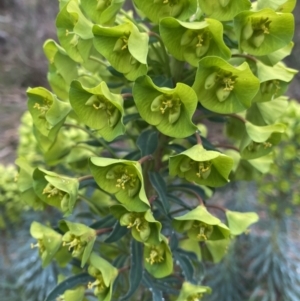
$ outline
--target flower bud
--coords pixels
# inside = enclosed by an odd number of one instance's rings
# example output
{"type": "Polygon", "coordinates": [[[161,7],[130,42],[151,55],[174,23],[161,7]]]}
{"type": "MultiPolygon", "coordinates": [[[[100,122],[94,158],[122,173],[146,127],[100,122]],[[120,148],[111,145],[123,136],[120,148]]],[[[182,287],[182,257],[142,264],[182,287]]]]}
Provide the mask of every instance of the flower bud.
{"type": "Polygon", "coordinates": [[[209,39],[210,38],[205,38],[205,39],[202,45],[200,46],[196,46],[196,56],[199,58],[206,54],[209,49],[210,44],[209,39]]]}
{"type": "Polygon", "coordinates": [[[219,101],[222,102],[226,100],[229,96],[231,92],[230,90],[224,90],[224,88],[222,87],[218,89],[216,93],[216,95],[219,101]]]}
{"type": "Polygon", "coordinates": [[[220,5],[223,7],[225,7],[229,4],[230,0],[219,0],[220,5]]]}
{"type": "Polygon", "coordinates": [[[179,167],[181,172],[185,172],[191,169],[192,168],[190,164],[191,163],[191,159],[189,157],[185,157],[181,162],[181,163],[179,167]]]}
{"type": "Polygon", "coordinates": [[[244,27],[242,33],[242,35],[243,39],[247,40],[252,36],[254,31],[253,32],[252,22],[250,18],[247,23],[244,27]]]}
{"type": "Polygon", "coordinates": [[[114,52],[119,52],[123,50],[124,44],[123,38],[119,38],[116,42],[113,49],[114,52]]]}
{"type": "Polygon", "coordinates": [[[171,6],[170,15],[174,17],[179,16],[183,9],[183,5],[182,3],[178,3],[176,4],[171,6]]]}
{"type": "Polygon", "coordinates": [[[204,87],[205,87],[206,90],[210,89],[215,85],[217,77],[217,72],[214,72],[212,73],[206,78],[204,87]]]}
{"type": "Polygon", "coordinates": [[[179,119],[181,110],[180,111],[180,107],[178,107],[175,109],[170,111],[169,113],[169,117],[168,119],[170,124],[173,124],[174,123],[179,119]]]}
{"type": "Polygon", "coordinates": [[[110,127],[114,127],[118,122],[120,119],[120,113],[118,109],[116,109],[112,111],[111,115],[108,115],[108,122],[110,127]]]}
{"type": "Polygon", "coordinates": [[[181,38],[180,44],[181,46],[185,46],[189,44],[193,41],[194,37],[194,34],[192,30],[189,29],[185,31],[181,38]]]}
{"type": "Polygon", "coordinates": [[[253,45],[257,48],[261,46],[264,41],[265,37],[264,33],[263,33],[256,35],[251,38],[251,41],[253,45]]]}
{"type": "Polygon", "coordinates": [[[152,101],[151,106],[151,111],[154,112],[160,111],[161,104],[163,100],[163,95],[160,95],[158,96],[152,101]]]}

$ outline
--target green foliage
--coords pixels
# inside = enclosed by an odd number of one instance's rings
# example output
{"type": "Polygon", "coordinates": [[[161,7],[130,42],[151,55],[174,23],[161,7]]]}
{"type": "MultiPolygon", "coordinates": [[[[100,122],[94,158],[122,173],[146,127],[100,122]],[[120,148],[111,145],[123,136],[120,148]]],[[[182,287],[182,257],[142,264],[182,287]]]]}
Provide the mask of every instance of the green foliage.
{"type": "MultiPolygon", "coordinates": [[[[236,179],[252,180],[269,170],[274,150],[287,129],[294,132],[280,117],[287,105],[287,100],[282,96],[297,71],[285,67],[281,60],[290,53],[294,27],[291,12],[292,3],[266,6],[258,2],[261,11],[250,10],[250,1],[220,0],[207,1],[185,0],[134,0],[135,12],[122,10],[124,1],[92,1],[66,0],[60,2],[56,23],[59,44],[50,39],[44,43],[44,51],[49,63],[48,79],[52,92],[41,87],[28,89],[28,109],[32,118],[32,134],[25,131],[28,141],[21,140],[19,157],[16,162],[19,167],[18,185],[22,199],[35,210],[52,211],[56,217],[50,222],[33,222],[30,231],[44,266],[54,264],[67,268],[67,275],[52,291],[45,300],[87,301],[96,298],[101,301],[121,300],[199,300],[211,293],[211,298],[219,294],[203,284],[203,266],[205,262],[220,262],[239,236],[258,220],[258,214],[218,207],[225,214],[217,215],[209,199],[218,188],[236,179]],[[219,138],[209,134],[212,128],[206,128],[207,120],[217,123],[226,128],[226,134],[219,138]],[[31,150],[37,154],[27,156],[24,149],[34,139],[31,150]]],[[[285,182],[282,189],[289,190],[285,182]]]]}

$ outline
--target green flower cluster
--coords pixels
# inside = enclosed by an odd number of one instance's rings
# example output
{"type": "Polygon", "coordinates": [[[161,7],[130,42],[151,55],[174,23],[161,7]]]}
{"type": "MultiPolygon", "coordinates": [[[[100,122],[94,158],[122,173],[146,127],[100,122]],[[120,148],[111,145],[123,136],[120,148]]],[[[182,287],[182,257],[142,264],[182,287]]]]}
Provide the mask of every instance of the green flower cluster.
{"type": "MultiPolygon", "coordinates": [[[[24,120],[30,130],[24,126],[19,130],[22,136],[18,159],[19,173],[17,183],[21,199],[36,210],[48,210],[67,219],[52,227],[33,222],[30,230],[44,267],[54,259],[62,266],[76,263],[76,274],[54,289],[53,296],[59,300],[84,301],[86,288],[101,301],[116,299],[167,299],[181,301],[198,301],[211,292],[210,288],[202,286],[197,275],[200,261],[220,262],[233,238],[248,231],[249,227],[258,220],[258,214],[251,212],[236,212],[212,204],[208,201],[216,189],[235,179],[253,179],[258,174],[267,172],[273,160],[274,151],[284,135],[293,136],[298,124],[289,125],[281,116],[288,105],[287,98],[283,96],[297,71],[287,67],[281,61],[292,51],[294,24],[292,12],[296,1],[258,1],[254,3],[248,0],[133,0],[135,12],[122,9],[128,4],[123,0],[60,0],[56,22],[58,41],[49,40],[44,43],[44,52],[49,64],[48,79],[51,91],[41,87],[27,89],[29,115],[24,120]],[[39,155],[28,155],[27,149],[39,155]],[[150,290],[137,290],[141,285],[150,290]]],[[[293,160],[297,156],[297,147],[286,147],[281,158],[299,168],[293,160]]],[[[286,193],[291,190],[289,183],[282,181],[278,187],[286,193]]],[[[299,117],[295,104],[291,114],[293,120],[299,117]]]]}

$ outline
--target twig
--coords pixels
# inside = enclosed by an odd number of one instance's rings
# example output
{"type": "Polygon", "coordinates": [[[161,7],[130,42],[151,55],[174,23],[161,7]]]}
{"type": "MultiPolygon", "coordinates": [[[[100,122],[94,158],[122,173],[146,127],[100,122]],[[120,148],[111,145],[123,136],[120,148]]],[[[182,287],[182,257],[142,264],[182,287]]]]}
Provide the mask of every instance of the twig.
{"type": "Polygon", "coordinates": [[[110,232],[114,229],[111,227],[110,228],[106,228],[98,229],[96,230],[96,234],[99,235],[109,232],[110,232]]]}
{"type": "Polygon", "coordinates": [[[232,54],[232,57],[239,57],[247,59],[252,61],[256,63],[259,61],[254,57],[250,55],[246,54],[232,54]]]}
{"type": "Polygon", "coordinates": [[[138,160],[139,163],[142,164],[147,161],[153,160],[153,158],[154,160],[153,155],[149,154],[151,155],[147,155],[143,157],[138,160]]]}
{"type": "Polygon", "coordinates": [[[226,213],[226,211],[227,209],[221,206],[217,205],[206,205],[207,208],[210,208],[219,210],[225,213],[226,213]]]}
{"type": "Polygon", "coordinates": [[[80,182],[91,179],[95,178],[91,175],[87,175],[85,176],[79,177],[78,180],[80,182]]]}

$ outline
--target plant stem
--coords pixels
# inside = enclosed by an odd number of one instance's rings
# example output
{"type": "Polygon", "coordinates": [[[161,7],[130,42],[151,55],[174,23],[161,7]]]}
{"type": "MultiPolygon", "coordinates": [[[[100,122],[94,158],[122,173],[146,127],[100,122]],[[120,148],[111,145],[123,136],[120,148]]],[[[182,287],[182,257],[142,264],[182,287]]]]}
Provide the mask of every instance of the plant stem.
{"type": "Polygon", "coordinates": [[[158,196],[156,195],[152,195],[148,200],[151,205],[155,200],[156,200],[158,196]]]}
{"type": "Polygon", "coordinates": [[[134,96],[130,93],[124,93],[120,95],[123,97],[121,98],[131,98],[134,96]]]}
{"type": "Polygon", "coordinates": [[[192,190],[187,188],[182,188],[181,186],[180,190],[185,191],[189,193],[194,195],[197,199],[199,203],[201,206],[205,206],[203,201],[201,197],[196,192],[192,190]]]}
{"type": "Polygon", "coordinates": [[[248,121],[241,116],[237,114],[221,114],[219,115],[231,117],[239,120],[243,122],[244,123],[245,123],[248,121]]]}
{"type": "Polygon", "coordinates": [[[87,203],[90,208],[98,215],[101,216],[101,212],[98,209],[89,199],[84,196],[80,194],[78,194],[78,197],[87,203]]]}
{"type": "Polygon", "coordinates": [[[210,208],[219,210],[225,213],[226,213],[226,208],[223,207],[218,205],[206,205],[207,208],[210,208]]]}
{"type": "Polygon", "coordinates": [[[114,229],[111,227],[107,228],[98,229],[96,230],[96,234],[99,235],[110,232],[114,229]]]}
{"type": "Polygon", "coordinates": [[[239,149],[236,147],[231,145],[221,144],[217,144],[219,145],[214,145],[215,148],[220,148],[231,149],[236,151],[239,152],[239,149]]]}
{"type": "Polygon", "coordinates": [[[173,81],[174,86],[175,86],[177,82],[181,82],[182,80],[184,64],[186,62],[180,61],[178,60],[173,57],[171,59],[171,70],[173,81]]]}
{"type": "Polygon", "coordinates": [[[109,64],[102,60],[98,58],[93,56],[89,56],[89,59],[99,63],[100,64],[106,67],[110,66],[109,65],[109,64]]]}
{"type": "Polygon", "coordinates": [[[118,268],[118,273],[121,273],[131,268],[129,267],[131,266],[125,266],[123,267],[119,269],[118,268]]]}
{"type": "Polygon", "coordinates": [[[154,160],[153,155],[149,154],[151,155],[147,155],[138,160],[139,163],[142,164],[147,161],[153,160],[153,158],[154,160]]]}
{"type": "Polygon", "coordinates": [[[169,61],[169,57],[166,50],[164,43],[160,36],[154,32],[148,32],[148,35],[151,36],[155,37],[159,42],[161,46],[162,51],[164,56],[165,65],[167,70],[167,74],[170,78],[172,76],[169,61]]]}
{"type": "Polygon", "coordinates": [[[200,135],[198,131],[196,131],[195,136],[196,136],[197,144],[202,145],[202,140],[200,135]]]}
{"type": "Polygon", "coordinates": [[[232,57],[239,57],[247,59],[253,61],[255,63],[259,62],[258,61],[256,58],[250,55],[246,54],[232,54],[232,57]]]}
{"type": "Polygon", "coordinates": [[[117,158],[117,156],[115,152],[112,149],[105,141],[100,139],[94,134],[90,131],[80,126],[74,124],[64,123],[64,126],[76,128],[81,130],[85,132],[89,135],[93,137],[96,141],[100,143],[102,147],[103,147],[115,158],[117,158]]]}
{"type": "Polygon", "coordinates": [[[80,177],[78,179],[79,183],[80,182],[91,179],[93,179],[95,178],[91,175],[88,175],[80,177]]]}

